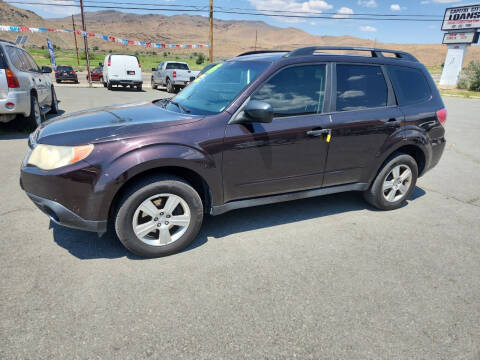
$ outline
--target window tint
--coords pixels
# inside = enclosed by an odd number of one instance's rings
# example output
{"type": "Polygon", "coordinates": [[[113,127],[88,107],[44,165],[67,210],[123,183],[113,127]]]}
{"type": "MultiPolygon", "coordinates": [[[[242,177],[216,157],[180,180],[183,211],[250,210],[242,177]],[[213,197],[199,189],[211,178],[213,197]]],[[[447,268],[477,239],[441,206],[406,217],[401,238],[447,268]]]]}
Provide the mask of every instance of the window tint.
{"type": "Polygon", "coordinates": [[[12,46],[7,46],[6,48],[9,59],[16,69],[23,71],[26,71],[27,66],[24,63],[22,57],[20,56],[21,54],[20,50],[12,46]]]}
{"type": "Polygon", "coordinates": [[[31,56],[31,55],[24,51],[22,51],[23,54],[26,59],[25,61],[28,63],[28,69],[31,71],[35,71],[39,72],[40,70],[38,66],[34,60],[31,56]]]}
{"type": "Polygon", "coordinates": [[[388,66],[389,75],[393,84],[399,105],[406,105],[418,103],[428,100],[431,96],[431,90],[423,73],[416,69],[397,66],[388,66]]]}
{"type": "Polygon", "coordinates": [[[172,69],[185,70],[189,70],[189,68],[187,64],[177,63],[168,63],[166,67],[166,69],[172,69]]]}
{"type": "Polygon", "coordinates": [[[387,105],[388,94],[388,90],[381,66],[336,64],[337,82],[337,88],[336,107],[337,111],[345,111],[379,107],[383,107],[387,105]]]}
{"type": "MultiPolygon", "coordinates": [[[[73,68],[70,66],[57,66],[57,70],[62,71],[73,71],[73,68]]],[[[96,68],[94,71],[97,70],[96,68]]]]}
{"type": "Polygon", "coordinates": [[[7,63],[5,58],[3,52],[2,48],[0,46],[0,69],[6,69],[7,67],[7,63]]]}
{"type": "Polygon", "coordinates": [[[286,68],[275,75],[258,89],[252,97],[252,99],[266,102],[272,105],[276,117],[308,114],[321,113],[323,109],[323,102],[325,94],[325,79],[326,69],[325,65],[306,65],[286,68]]]}

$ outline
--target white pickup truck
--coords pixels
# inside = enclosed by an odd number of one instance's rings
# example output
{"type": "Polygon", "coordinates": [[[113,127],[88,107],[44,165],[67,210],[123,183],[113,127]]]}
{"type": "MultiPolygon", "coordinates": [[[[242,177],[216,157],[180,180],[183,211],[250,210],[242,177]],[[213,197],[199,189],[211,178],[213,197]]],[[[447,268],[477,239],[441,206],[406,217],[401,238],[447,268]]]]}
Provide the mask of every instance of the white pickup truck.
{"type": "Polygon", "coordinates": [[[165,86],[168,92],[172,93],[176,92],[187,85],[195,79],[199,72],[190,70],[188,64],[183,62],[169,61],[158,63],[157,68],[152,68],[151,84],[153,89],[155,89],[159,86],[165,86]]]}

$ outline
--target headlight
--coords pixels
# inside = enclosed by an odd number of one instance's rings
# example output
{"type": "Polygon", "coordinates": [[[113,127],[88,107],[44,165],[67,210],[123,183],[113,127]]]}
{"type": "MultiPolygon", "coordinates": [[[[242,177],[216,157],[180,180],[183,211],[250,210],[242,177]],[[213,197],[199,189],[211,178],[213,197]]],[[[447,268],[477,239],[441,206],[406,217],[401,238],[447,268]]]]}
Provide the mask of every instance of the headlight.
{"type": "Polygon", "coordinates": [[[81,146],[67,147],[69,146],[57,146],[41,144],[38,144],[33,150],[28,160],[28,164],[33,165],[44,170],[50,170],[72,164],[84,159],[92,152],[94,145],[92,144],[81,146]]]}

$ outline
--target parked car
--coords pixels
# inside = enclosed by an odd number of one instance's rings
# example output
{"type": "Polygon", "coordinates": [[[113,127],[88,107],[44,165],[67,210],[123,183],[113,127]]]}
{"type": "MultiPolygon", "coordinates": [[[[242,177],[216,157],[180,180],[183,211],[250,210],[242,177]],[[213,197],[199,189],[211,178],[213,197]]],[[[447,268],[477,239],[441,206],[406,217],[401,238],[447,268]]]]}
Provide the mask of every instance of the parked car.
{"type": "MultiPolygon", "coordinates": [[[[103,78],[103,69],[102,67],[98,67],[94,69],[91,72],[92,81],[97,81],[103,83],[104,83],[103,78]]],[[[86,78],[87,82],[88,81],[89,77],[87,73],[86,78]]]]}
{"type": "Polygon", "coordinates": [[[32,57],[28,53],[11,42],[0,40],[0,122],[8,122],[16,119],[19,123],[19,128],[23,128],[29,130],[33,129],[42,122],[42,116],[49,112],[57,114],[58,110],[58,104],[56,94],[49,75],[53,70],[45,65],[41,69],[32,57]]]}
{"type": "Polygon", "coordinates": [[[103,66],[103,76],[104,86],[111,90],[113,86],[118,86],[120,85],[124,87],[129,86],[132,88],[136,87],[137,91],[141,91],[143,82],[142,77],[141,65],[139,60],[136,56],[120,54],[108,54],[105,58],[103,66]]]}
{"type": "Polygon", "coordinates": [[[417,179],[438,164],[445,146],[446,110],[434,82],[425,67],[408,53],[393,50],[338,47],[307,47],[288,52],[259,52],[230,59],[190,85],[174,98],[127,106],[123,105],[82,112],[43,124],[30,137],[28,153],[21,170],[21,185],[33,202],[54,221],[62,225],[104,233],[110,220],[120,240],[129,250],[141,256],[154,257],[175,253],[189,245],[197,235],[205,214],[218,215],[235,209],[348,191],[361,191],[369,203],[379,209],[388,210],[400,208],[413,192],[417,179]],[[373,56],[321,53],[324,49],[344,51],[361,51],[373,56]]]}
{"type": "Polygon", "coordinates": [[[156,68],[152,68],[151,86],[154,90],[159,86],[165,86],[168,92],[171,93],[177,92],[186,86],[191,82],[194,81],[199,72],[190,70],[188,64],[183,62],[167,61],[159,64],[156,68]]]}
{"type": "Polygon", "coordinates": [[[55,75],[56,83],[60,83],[63,81],[71,81],[77,84],[79,83],[77,75],[74,69],[70,66],[57,66],[56,70],[55,71],[55,75]]]}

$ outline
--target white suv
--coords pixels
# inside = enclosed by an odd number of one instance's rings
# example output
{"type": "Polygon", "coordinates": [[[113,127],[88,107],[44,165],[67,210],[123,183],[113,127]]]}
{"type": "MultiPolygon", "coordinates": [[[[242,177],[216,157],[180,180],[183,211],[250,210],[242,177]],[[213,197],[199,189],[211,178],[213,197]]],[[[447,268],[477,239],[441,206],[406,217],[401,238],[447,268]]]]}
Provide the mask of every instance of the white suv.
{"type": "Polygon", "coordinates": [[[43,115],[49,112],[56,114],[58,111],[58,104],[56,94],[49,75],[53,70],[49,67],[39,67],[31,56],[27,52],[10,42],[6,41],[0,40],[0,122],[8,122],[15,119],[20,122],[21,127],[28,130],[32,130],[41,123],[43,115]]]}

